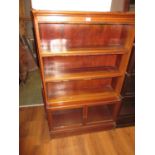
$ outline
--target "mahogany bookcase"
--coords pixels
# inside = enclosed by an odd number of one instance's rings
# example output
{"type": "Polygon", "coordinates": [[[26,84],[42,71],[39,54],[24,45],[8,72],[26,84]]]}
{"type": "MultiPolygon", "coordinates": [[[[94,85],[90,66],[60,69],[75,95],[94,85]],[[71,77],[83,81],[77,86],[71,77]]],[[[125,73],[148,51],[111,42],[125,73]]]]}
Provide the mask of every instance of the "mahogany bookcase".
{"type": "Polygon", "coordinates": [[[47,114],[47,118],[50,132],[53,136],[70,133],[97,130],[111,129],[115,127],[118,113],[120,109],[121,101],[120,94],[133,43],[134,39],[134,13],[124,13],[82,12],[44,11],[32,10],[34,21],[34,25],[38,51],[38,55],[40,66],[40,70],[42,82],[42,90],[44,101],[45,110],[47,114]]]}

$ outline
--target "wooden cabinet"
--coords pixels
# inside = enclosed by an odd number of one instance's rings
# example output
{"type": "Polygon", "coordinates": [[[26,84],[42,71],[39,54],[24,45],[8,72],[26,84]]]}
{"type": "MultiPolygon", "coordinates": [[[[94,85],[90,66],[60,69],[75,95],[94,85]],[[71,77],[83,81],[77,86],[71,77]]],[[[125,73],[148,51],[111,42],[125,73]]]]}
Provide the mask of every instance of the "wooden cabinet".
{"type": "Polygon", "coordinates": [[[53,135],[83,131],[103,129],[110,129],[114,127],[120,106],[120,93],[129,59],[134,38],[134,13],[112,13],[90,12],[71,12],[41,11],[33,10],[35,31],[37,40],[39,61],[42,80],[44,101],[50,132],[53,135]]]}
{"type": "Polygon", "coordinates": [[[135,46],[133,46],[129,62],[125,77],[125,78],[121,93],[122,97],[122,102],[119,114],[117,120],[117,127],[124,126],[134,125],[135,121],[135,46]]]}

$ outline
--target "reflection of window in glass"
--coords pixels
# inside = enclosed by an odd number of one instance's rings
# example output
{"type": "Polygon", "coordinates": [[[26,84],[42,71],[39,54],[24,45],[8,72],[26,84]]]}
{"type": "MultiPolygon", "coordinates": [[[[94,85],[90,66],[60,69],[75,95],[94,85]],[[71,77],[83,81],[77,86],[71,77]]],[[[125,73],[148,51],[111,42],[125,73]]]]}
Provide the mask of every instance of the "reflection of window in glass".
{"type": "Polygon", "coordinates": [[[67,49],[67,39],[54,39],[50,40],[50,51],[58,52],[61,51],[66,51],[67,49]]]}
{"type": "Polygon", "coordinates": [[[42,50],[46,50],[44,51],[48,50],[48,41],[46,40],[42,40],[41,45],[42,50]]]}
{"type": "Polygon", "coordinates": [[[41,47],[43,51],[50,51],[55,52],[66,51],[68,46],[68,40],[63,38],[62,39],[58,39],[44,40],[41,41],[41,47]]]}

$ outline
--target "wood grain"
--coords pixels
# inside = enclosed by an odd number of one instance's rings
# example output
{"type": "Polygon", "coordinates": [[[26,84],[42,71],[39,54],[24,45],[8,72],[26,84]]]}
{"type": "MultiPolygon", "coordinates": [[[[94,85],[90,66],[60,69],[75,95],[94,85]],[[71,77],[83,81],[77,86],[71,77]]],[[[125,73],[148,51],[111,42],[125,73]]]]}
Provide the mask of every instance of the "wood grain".
{"type": "Polygon", "coordinates": [[[56,23],[69,21],[71,23],[81,23],[81,21],[88,23],[85,18],[88,17],[90,17],[92,22],[94,23],[98,23],[102,21],[100,20],[104,20],[105,23],[118,23],[119,20],[119,23],[126,23],[131,24],[135,23],[134,16],[135,18],[135,14],[130,12],[126,12],[122,13],[118,12],[90,12],[84,11],[86,12],[70,11],[51,11],[46,11],[32,10],[33,14],[38,16],[37,19],[40,22],[38,23],[54,22],[56,23]],[[54,19],[53,17],[52,19],[51,14],[54,14],[54,19]],[[98,16],[98,18],[93,18],[96,16],[98,16]],[[58,16],[61,16],[61,18],[59,18],[58,16]],[[45,15],[45,19],[44,17],[45,15]],[[56,18],[55,17],[58,17],[56,18]]]}
{"type": "Polygon", "coordinates": [[[91,93],[83,94],[85,93],[78,95],[71,95],[66,97],[65,95],[65,97],[61,97],[54,99],[49,99],[48,101],[48,105],[51,106],[52,109],[61,107],[61,108],[66,106],[70,107],[69,106],[73,105],[78,107],[78,103],[80,106],[89,105],[95,105],[96,101],[99,105],[99,102],[103,104],[108,104],[108,102],[118,101],[120,100],[120,96],[116,93],[110,89],[109,88],[109,92],[108,90],[104,92],[96,93],[91,93]]]}
{"type": "Polygon", "coordinates": [[[100,48],[93,48],[95,49],[91,48],[92,49],[87,48],[83,49],[85,48],[79,49],[80,48],[64,51],[55,52],[47,51],[42,51],[41,54],[42,57],[46,57],[59,56],[72,56],[81,55],[79,56],[84,55],[96,55],[111,54],[124,54],[128,52],[126,49],[120,46],[116,47],[112,47],[100,48]]]}
{"type": "MultiPolygon", "coordinates": [[[[51,129],[53,121],[49,117],[54,115],[49,114],[59,110],[63,110],[77,108],[86,108],[83,111],[83,127],[72,126],[70,129],[50,130],[53,134],[61,131],[65,133],[75,130],[82,130],[99,127],[101,129],[106,129],[115,127],[115,120],[120,107],[120,93],[124,79],[124,75],[126,70],[134,37],[134,13],[122,13],[118,12],[112,13],[80,12],[41,11],[33,10],[34,22],[38,48],[39,62],[40,62],[45,102],[46,103],[45,107],[48,112],[48,120],[51,129]],[[106,105],[114,104],[112,113],[111,115],[114,120],[103,122],[103,124],[95,122],[92,126],[87,123],[87,106],[94,106],[98,104],[106,105]],[[109,80],[105,80],[104,78],[109,78],[109,80]],[[111,90],[107,89],[107,85],[111,90]],[[103,78],[103,81],[99,80],[103,78]]],[[[97,116],[98,109],[95,115],[97,116]]]]}
{"type": "Polygon", "coordinates": [[[20,108],[20,137],[19,154],[22,155],[134,155],[134,142],[134,127],[120,128],[107,131],[90,133],[64,137],[51,139],[49,134],[48,127],[43,106],[42,107],[20,108]]]}

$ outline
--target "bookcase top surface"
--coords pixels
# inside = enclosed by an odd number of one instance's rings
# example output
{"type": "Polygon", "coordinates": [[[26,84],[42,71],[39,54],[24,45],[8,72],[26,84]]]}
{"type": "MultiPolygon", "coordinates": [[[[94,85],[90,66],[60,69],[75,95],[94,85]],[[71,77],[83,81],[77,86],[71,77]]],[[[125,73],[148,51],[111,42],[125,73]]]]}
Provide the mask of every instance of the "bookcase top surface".
{"type": "Polygon", "coordinates": [[[32,12],[34,16],[38,16],[38,22],[41,23],[51,22],[62,23],[82,23],[80,22],[89,23],[107,23],[124,24],[134,24],[135,22],[135,13],[133,12],[101,12],[83,11],[53,11],[41,10],[37,10],[33,9],[32,12]]]}

